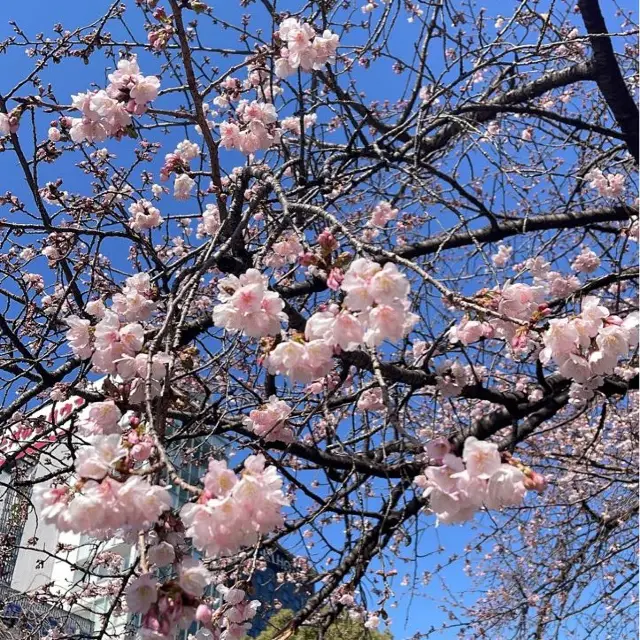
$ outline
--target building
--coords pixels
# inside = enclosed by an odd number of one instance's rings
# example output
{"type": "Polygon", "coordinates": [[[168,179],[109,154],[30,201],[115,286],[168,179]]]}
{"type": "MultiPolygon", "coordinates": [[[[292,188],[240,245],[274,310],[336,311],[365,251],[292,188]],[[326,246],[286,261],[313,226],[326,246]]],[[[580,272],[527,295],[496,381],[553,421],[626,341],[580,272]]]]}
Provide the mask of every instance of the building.
{"type": "Polygon", "coordinates": [[[252,597],[260,601],[262,605],[258,611],[248,635],[252,637],[256,636],[266,628],[269,618],[277,611],[274,606],[275,600],[279,603],[282,609],[288,609],[294,611],[299,611],[313,592],[309,590],[297,590],[291,583],[278,584],[277,576],[278,572],[286,572],[291,569],[292,561],[291,555],[284,549],[278,547],[263,557],[266,562],[266,568],[262,571],[256,572],[252,581],[252,597]]]}
{"type": "MultiPolygon", "coordinates": [[[[104,624],[103,614],[110,611],[113,599],[103,592],[115,570],[99,565],[89,576],[83,568],[91,565],[98,554],[118,554],[121,558],[120,570],[127,570],[135,560],[136,548],[123,540],[98,541],[89,537],[67,532],[60,533],[55,527],[45,524],[30,507],[29,492],[12,490],[5,487],[16,487],[21,480],[47,476],[57,449],[62,446],[51,426],[83,404],[80,398],[72,398],[65,403],[57,405],[55,415],[47,408],[36,414],[47,418],[40,426],[7,434],[0,441],[0,490],[0,529],[0,618],[5,624],[33,630],[38,623],[41,636],[52,627],[63,628],[75,634],[77,638],[89,637],[104,624]],[[70,611],[49,605],[43,594],[52,594],[48,601],[55,601],[56,596],[73,595],[75,603],[70,611]],[[56,554],[65,556],[66,561],[55,558],[56,554]]],[[[264,629],[277,601],[286,609],[300,610],[310,593],[296,590],[292,584],[278,584],[277,573],[290,569],[292,557],[283,549],[277,548],[264,558],[267,568],[254,574],[250,596],[264,603],[255,618],[249,635],[255,637],[264,629]]],[[[169,453],[176,467],[187,482],[195,485],[206,471],[209,458],[223,456],[227,445],[220,438],[212,436],[207,438],[185,439],[169,453]]],[[[117,615],[111,614],[107,630],[116,637],[135,638],[135,621],[127,614],[117,615]]],[[[175,506],[183,505],[191,496],[181,488],[174,486],[175,506]]],[[[181,634],[184,639],[193,628],[181,634]]]]}
{"type": "MultiPolygon", "coordinates": [[[[55,432],[48,434],[44,423],[29,428],[17,427],[2,436],[0,443],[0,620],[12,637],[21,638],[36,634],[43,635],[55,628],[80,638],[91,636],[95,626],[90,618],[58,605],[55,590],[49,585],[55,585],[61,567],[51,558],[61,542],[61,537],[55,528],[44,523],[30,507],[30,486],[21,487],[19,482],[43,476],[46,472],[38,460],[38,452],[54,446],[57,439],[55,432]]],[[[36,421],[38,417],[46,417],[47,421],[58,420],[73,410],[74,401],[57,408],[55,416],[48,410],[42,410],[33,416],[36,421]]]]}

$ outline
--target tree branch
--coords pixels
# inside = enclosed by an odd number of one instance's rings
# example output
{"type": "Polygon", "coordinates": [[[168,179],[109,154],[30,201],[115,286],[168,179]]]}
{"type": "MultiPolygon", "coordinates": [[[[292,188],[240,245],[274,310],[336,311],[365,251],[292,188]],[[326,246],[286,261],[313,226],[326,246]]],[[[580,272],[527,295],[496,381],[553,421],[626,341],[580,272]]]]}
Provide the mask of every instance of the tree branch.
{"type": "Polygon", "coordinates": [[[578,0],[577,5],[588,33],[593,52],[592,62],[595,79],[602,94],[614,117],[621,129],[628,149],[637,164],[639,160],[639,147],[640,143],[639,126],[640,115],[638,107],[629,91],[616,59],[611,39],[599,5],[598,0],[578,0]]]}

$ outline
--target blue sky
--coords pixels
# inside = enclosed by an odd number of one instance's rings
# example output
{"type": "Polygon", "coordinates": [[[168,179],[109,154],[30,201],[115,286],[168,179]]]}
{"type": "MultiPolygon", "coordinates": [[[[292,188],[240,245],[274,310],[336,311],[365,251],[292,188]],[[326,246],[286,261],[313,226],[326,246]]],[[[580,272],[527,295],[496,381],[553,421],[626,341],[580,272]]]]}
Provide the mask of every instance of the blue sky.
{"type": "MultiPolygon", "coordinates": [[[[52,26],[59,21],[69,30],[92,23],[110,3],[103,0],[53,3],[47,0],[30,0],[22,3],[15,3],[7,17],[15,21],[30,37],[39,32],[53,35],[52,26]]],[[[397,640],[410,636],[442,621],[444,617],[434,605],[442,591],[439,580],[445,580],[451,590],[461,590],[468,584],[460,563],[437,575],[428,586],[418,588],[412,599],[399,598],[397,608],[389,610],[393,620],[392,630],[397,640]]],[[[42,81],[53,83],[59,100],[69,104],[71,95],[88,89],[93,82],[104,87],[107,72],[105,59],[98,52],[87,66],[79,59],[65,59],[60,67],[53,66],[40,74],[42,81]]],[[[409,574],[418,576],[418,585],[423,572],[432,571],[437,562],[444,562],[456,548],[461,550],[474,534],[458,526],[436,529],[431,527],[420,539],[420,553],[431,553],[441,545],[447,549],[444,553],[421,560],[395,564],[399,575],[391,582],[398,587],[398,595],[405,595],[406,589],[399,586],[403,576],[409,574]]],[[[17,47],[1,58],[4,70],[0,84],[0,92],[4,93],[18,81],[32,68],[32,61],[25,55],[23,47],[17,47]]],[[[62,176],[65,180],[63,188],[72,191],[86,191],[87,181],[77,169],[72,169],[73,157],[68,160],[64,158],[52,165],[41,165],[42,182],[62,176]],[[63,170],[66,164],[70,170],[63,170]]],[[[9,188],[16,193],[24,194],[20,169],[4,154],[0,154],[0,169],[4,178],[2,190],[9,188]]],[[[367,94],[382,100],[388,97],[388,87],[377,81],[363,85],[367,94]]],[[[123,159],[129,157],[128,150],[134,146],[129,140],[119,142],[107,141],[100,145],[114,150],[123,159]]],[[[153,74],[160,62],[150,55],[139,54],[142,72],[153,74]]],[[[128,271],[129,265],[114,245],[112,254],[103,249],[116,265],[128,271]]],[[[161,150],[161,155],[173,148],[173,144],[183,138],[183,132],[177,133],[171,132],[162,142],[167,146],[161,150]]],[[[31,266],[32,271],[45,270],[45,258],[39,258],[31,266]]],[[[4,38],[12,32],[6,21],[0,24],[0,37],[4,38]]],[[[329,535],[331,542],[339,542],[341,533],[337,530],[329,535]]],[[[47,122],[43,117],[40,140],[46,135],[47,122]]],[[[162,207],[171,207],[171,198],[163,199],[162,207]]],[[[453,632],[438,636],[444,639],[456,637],[453,632]]],[[[407,34],[416,30],[407,24],[407,34]]],[[[379,568],[379,564],[374,562],[373,569],[379,568]]],[[[230,158],[232,168],[235,158],[230,158]]],[[[216,45],[222,44],[216,37],[216,45]]],[[[24,89],[17,95],[25,95],[24,89]]]]}
{"type": "MultiPolygon", "coordinates": [[[[12,4],[4,12],[4,22],[0,24],[0,37],[4,38],[12,32],[7,20],[13,20],[30,35],[40,32],[51,33],[51,26],[61,21],[66,29],[88,24],[101,15],[101,11],[112,3],[103,0],[77,1],[26,0],[12,4]]],[[[437,574],[429,585],[417,588],[413,598],[401,597],[397,607],[391,611],[394,622],[391,629],[398,640],[443,622],[444,616],[435,605],[444,593],[440,581],[444,580],[452,591],[462,592],[471,587],[463,571],[463,564],[459,562],[437,574]]],[[[441,546],[447,548],[444,553],[396,565],[398,576],[393,581],[397,586],[405,573],[416,574],[419,578],[424,571],[432,571],[438,562],[444,562],[454,552],[461,551],[467,543],[476,539],[483,530],[481,522],[476,530],[466,527],[455,526],[427,529],[420,540],[420,553],[429,554],[441,546]]],[[[54,83],[59,100],[66,100],[72,94],[87,90],[92,82],[103,85],[106,74],[104,58],[98,53],[86,66],[81,60],[65,59],[63,65],[45,70],[41,75],[44,81],[54,83]]],[[[396,94],[403,81],[390,73],[388,60],[362,74],[362,89],[369,99],[383,100],[396,94]]],[[[0,93],[4,93],[32,67],[32,63],[25,55],[23,48],[16,48],[0,58],[4,71],[0,79],[0,93]]],[[[12,190],[23,194],[22,177],[12,160],[0,154],[0,170],[3,177],[0,191],[12,190]]],[[[44,169],[44,180],[64,175],[66,188],[71,191],[81,190],[86,183],[77,170],[61,171],[62,165],[58,163],[44,169]]],[[[401,57],[411,51],[417,26],[400,19],[398,26],[397,53],[401,57]]],[[[153,74],[160,62],[154,56],[140,54],[142,72],[153,74]]],[[[223,18],[225,13],[237,15],[237,3],[226,0],[213,3],[223,18]]],[[[210,33],[217,46],[236,45],[236,41],[228,32],[210,33]]],[[[504,2],[490,0],[484,3],[487,15],[496,17],[505,6],[504,2]]],[[[108,142],[104,146],[116,149],[119,155],[127,158],[125,151],[133,145],[130,141],[108,142]]],[[[182,132],[171,132],[163,141],[166,145],[161,154],[171,150],[173,143],[183,139],[182,132]]],[[[299,7],[301,3],[294,0],[280,4],[282,9],[299,7]]],[[[124,255],[120,260],[114,256],[114,265],[128,268],[124,255]]],[[[458,636],[454,631],[436,636],[446,640],[458,636]]],[[[170,199],[166,199],[162,204],[177,211],[177,204],[169,205],[170,199]]],[[[603,4],[610,12],[612,6],[606,0],[603,4]]],[[[230,169],[233,164],[234,156],[228,156],[230,169]]],[[[47,128],[41,128],[42,139],[47,128]]],[[[404,589],[398,588],[398,594],[404,594],[404,589]]],[[[349,44],[348,36],[343,43],[349,44]]],[[[226,62],[220,61],[221,69],[226,62]]],[[[406,556],[413,555],[408,549],[406,556]]],[[[24,89],[18,95],[25,95],[24,89]]]]}

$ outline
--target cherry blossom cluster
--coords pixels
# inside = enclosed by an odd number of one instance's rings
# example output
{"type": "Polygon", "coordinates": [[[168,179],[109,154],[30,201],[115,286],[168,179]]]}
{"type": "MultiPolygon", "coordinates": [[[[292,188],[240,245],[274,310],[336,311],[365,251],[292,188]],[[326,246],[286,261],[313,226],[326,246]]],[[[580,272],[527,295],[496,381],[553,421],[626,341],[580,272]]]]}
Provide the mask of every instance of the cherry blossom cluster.
{"type": "Polygon", "coordinates": [[[147,321],[151,316],[157,307],[157,303],[153,299],[154,291],[149,274],[141,272],[126,279],[122,292],[114,294],[112,298],[112,310],[124,317],[127,322],[134,322],[147,321]]]}
{"type": "MultiPolygon", "coordinates": [[[[229,76],[224,79],[217,88],[221,91],[221,95],[217,96],[213,101],[214,105],[221,108],[225,108],[230,106],[230,103],[239,101],[243,90],[243,84],[240,79],[229,76]]],[[[256,86],[261,85],[261,76],[256,76],[256,86]]]]}
{"type": "Polygon", "coordinates": [[[202,220],[198,225],[196,234],[198,238],[202,238],[206,236],[215,236],[218,232],[221,226],[220,216],[218,207],[213,204],[207,204],[202,215],[202,220]]]}
{"type": "Polygon", "coordinates": [[[336,50],[339,45],[339,38],[329,30],[325,30],[322,35],[318,35],[313,27],[308,23],[300,21],[294,18],[286,18],[280,25],[277,35],[284,45],[279,52],[280,56],[276,59],[275,66],[276,75],[281,78],[285,78],[291,75],[299,68],[308,72],[321,69],[328,63],[335,61],[336,50]]]}
{"type": "Polygon", "coordinates": [[[577,272],[590,274],[597,270],[600,265],[600,259],[594,251],[587,247],[583,247],[581,252],[574,260],[571,265],[572,269],[577,272]]]}
{"type": "Polygon", "coordinates": [[[371,215],[370,222],[371,225],[382,227],[386,225],[386,223],[396,218],[398,214],[398,209],[393,207],[388,201],[380,201],[374,208],[371,215]]]}
{"type": "Polygon", "coordinates": [[[260,536],[274,530],[283,524],[282,507],[288,506],[289,502],[282,491],[282,480],[273,466],[266,466],[264,455],[252,455],[247,458],[240,478],[228,468],[226,462],[212,459],[207,472],[203,479],[204,491],[197,502],[184,505],[179,513],[186,528],[186,535],[192,538],[194,546],[208,557],[233,554],[243,547],[255,544],[260,536]]]}
{"type": "Polygon", "coordinates": [[[500,289],[484,290],[475,296],[479,304],[503,316],[486,320],[473,320],[467,316],[449,331],[449,340],[454,343],[458,342],[467,345],[484,338],[498,338],[506,341],[515,352],[525,353],[535,346],[534,338],[524,325],[526,323],[535,324],[550,313],[547,302],[549,296],[567,296],[581,285],[574,276],[565,277],[549,270],[549,263],[538,260],[529,266],[534,276],[534,284],[520,283],[507,284],[500,289]],[[511,318],[522,323],[511,322],[511,318]]]}
{"type": "Polygon", "coordinates": [[[491,256],[491,259],[494,265],[498,268],[504,268],[510,259],[514,248],[504,245],[499,245],[497,253],[491,256]]]}
{"type": "Polygon", "coordinates": [[[296,234],[292,233],[283,235],[282,239],[274,243],[269,252],[263,261],[266,267],[279,268],[289,264],[294,264],[304,252],[304,248],[296,234]]]}
{"type": "Polygon", "coordinates": [[[78,416],[78,431],[87,444],[77,447],[74,464],[77,476],[68,485],[49,487],[40,484],[36,498],[43,508],[43,517],[60,530],[89,534],[99,538],[106,538],[117,532],[123,535],[153,526],[162,514],[171,508],[171,498],[168,488],[149,482],[145,477],[134,472],[135,467],[141,472],[154,451],[154,443],[138,417],[130,411],[123,415],[113,400],[85,404],[78,416]]]}
{"type": "Polygon", "coordinates": [[[163,221],[158,208],[153,205],[150,201],[144,199],[135,202],[130,205],[128,210],[131,216],[128,224],[130,228],[137,232],[148,230],[159,226],[163,221]]]}
{"type": "Polygon", "coordinates": [[[294,438],[293,430],[287,424],[287,419],[291,415],[292,411],[291,407],[285,402],[274,396],[270,396],[268,403],[255,410],[252,410],[248,416],[244,418],[243,424],[249,428],[253,433],[267,441],[271,441],[292,442],[294,438]]]}
{"type": "Polygon", "coordinates": [[[435,464],[427,467],[422,475],[415,478],[415,483],[423,492],[423,497],[429,501],[429,510],[436,514],[438,523],[450,524],[468,521],[484,506],[488,509],[498,510],[507,507],[517,506],[521,504],[528,489],[543,491],[546,485],[545,478],[506,456],[507,462],[503,462],[497,444],[478,440],[474,437],[468,437],[464,444],[462,458],[450,453],[450,444],[445,440],[431,442],[427,447],[427,452],[435,464]]]}
{"type": "Polygon", "coordinates": [[[94,321],[73,314],[64,320],[69,328],[66,338],[74,354],[81,359],[91,359],[93,370],[118,377],[117,381],[127,383],[127,396],[132,403],[142,403],[145,398],[147,373],[150,367],[152,398],[159,393],[161,384],[173,359],[170,355],[159,353],[150,358],[147,354],[141,352],[144,345],[145,333],[141,321],[148,320],[158,307],[153,299],[154,291],[148,274],[141,272],[127,279],[121,293],[114,294],[112,307],[107,309],[101,299],[88,302],[85,311],[94,321]]]}
{"type": "Polygon", "coordinates": [[[91,403],[85,406],[80,413],[78,419],[78,426],[82,434],[86,436],[119,434],[123,432],[120,422],[123,416],[119,408],[113,400],[108,400],[104,401],[91,403]]]}
{"type": "Polygon", "coordinates": [[[120,363],[135,358],[136,354],[141,351],[144,341],[144,328],[138,323],[122,324],[117,313],[106,309],[95,327],[91,327],[90,321],[73,315],[65,320],[70,329],[67,333],[67,339],[75,355],[83,359],[92,356],[92,364],[97,371],[105,373],[117,373],[120,363]]]}
{"type": "Polygon", "coordinates": [[[55,525],[58,530],[90,535],[102,539],[130,533],[149,528],[156,522],[162,513],[171,508],[172,500],[168,488],[150,483],[140,476],[130,476],[122,483],[99,470],[117,461],[120,454],[120,447],[113,444],[120,436],[101,436],[102,442],[88,446],[92,451],[84,452],[79,464],[82,472],[95,476],[104,475],[100,481],[92,479],[80,479],[72,486],[55,486],[37,485],[34,490],[34,498],[41,508],[41,515],[46,523],[55,525]]]}
{"type": "Polygon", "coordinates": [[[234,587],[227,587],[221,584],[215,588],[222,598],[218,610],[213,610],[206,604],[202,604],[196,609],[195,619],[204,626],[193,636],[189,636],[189,640],[240,640],[245,637],[251,626],[251,622],[261,604],[259,600],[248,600],[246,592],[242,589],[234,587]]]}
{"type": "Polygon", "coordinates": [[[469,365],[463,365],[457,360],[453,361],[449,359],[439,362],[436,368],[436,389],[445,397],[454,397],[461,394],[463,387],[474,382],[475,376],[482,375],[483,367],[477,366],[473,368],[469,365]]]}
{"type": "Polygon", "coordinates": [[[599,169],[593,169],[585,176],[589,183],[589,187],[597,191],[600,196],[614,198],[619,198],[623,196],[625,192],[625,176],[619,173],[606,175],[599,169]]]}
{"type": "Polygon", "coordinates": [[[338,351],[354,351],[363,346],[376,347],[386,340],[398,340],[407,335],[419,318],[409,311],[410,305],[408,298],[410,287],[408,280],[392,262],[382,266],[378,263],[362,257],[353,261],[341,280],[340,288],[345,294],[343,309],[336,304],[331,304],[311,316],[307,321],[303,340],[297,337],[277,345],[268,356],[267,365],[271,373],[284,374],[293,381],[307,383],[327,375],[332,367],[331,356],[338,351]]]}
{"type": "Polygon", "coordinates": [[[173,152],[165,156],[164,163],[160,171],[160,178],[162,182],[167,181],[172,173],[177,174],[174,183],[174,198],[181,200],[185,200],[189,198],[192,190],[196,183],[187,173],[190,167],[190,163],[199,156],[201,150],[198,144],[186,139],[178,144],[173,152]]]}
{"type": "Polygon", "coordinates": [[[130,612],[142,615],[141,626],[139,630],[139,636],[142,640],[174,637],[175,631],[179,628],[187,628],[193,621],[196,614],[198,604],[211,580],[210,571],[196,559],[187,557],[177,566],[177,580],[173,581],[160,582],[150,573],[145,573],[132,580],[125,591],[126,602],[130,612]]]}
{"type": "MultiPolygon", "coordinates": [[[[281,122],[281,126],[283,130],[299,135],[301,134],[301,119],[298,117],[286,117],[281,122]]],[[[303,119],[303,126],[305,131],[312,126],[316,124],[317,120],[317,114],[312,113],[310,114],[304,114],[303,119]]]]}
{"type": "Polygon", "coordinates": [[[116,71],[108,76],[110,83],[106,89],[72,95],[72,106],[82,112],[81,118],[71,118],[69,135],[74,142],[81,142],[85,140],[92,142],[100,142],[109,137],[121,137],[132,122],[132,115],[141,115],[147,110],[148,104],[157,97],[160,85],[159,79],[155,76],[142,76],[135,57],[120,60],[116,71]]]}
{"type": "MultiPolygon", "coordinates": [[[[545,332],[532,331],[531,326],[545,319],[552,312],[546,302],[550,294],[567,295],[565,278],[549,270],[549,264],[541,259],[531,260],[528,265],[534,276],[534,284],[515,283],[504,286],[501,290],[483,291],[477,297],[481,304],[509,318],[523,322],[518,324],[507,319],[497,318],[475,320],[467,316],[449,331],[449,340],[467,345],[482,339],[497,338],[507,341],[514,351],[524,354],[539,352],[539,359],[544,365],[554,360],[562,375],[581,385],[590,379],[597,388],[601,383],[600,377],[613,372],[620,358],[626,356],[637,343],[636,331],[638,324],[637,312],[631,313],[624,319],[614,315],[594,296],[586,296],[582,302],[582,312],[574,318],[549,319],[545,332]],[[558,280],[564,280],[564,285],[558,287],[558,280]]],[[[575,270],[589,272],[597,269],[600,260],[592,250],[584,248],[572,265],[575,270]]]]}
{"type": "Polygon", "coordinates": [[[309,341],[305,341],[302,336],[295,335],[290,339],[279,344],[269,353],[266,362],[270,374],[281,374],[287,376],[292,382],[309,383],[326,376],[330,373],[333,367],[333,347],[323,339],[317,339],[309,341]]]}
{"type": "Polygon", "coordinates": [[[277,120],[277,113],[273,104],[265,102],[241,100],[238,104],[236,110],[236,122],[220,122],[221,146],[227,149],[235,149],[247,155],[253,154],[260,150],[268,149],[280,140],[281,129],[276,126],[277,120]]]}
{"type": "Polygon", "coordinates": [[[229,331],[241,332],[250,337],[257,338],[278,335],[281,329],[281,324],[288,319],[284,311],[284,302],[277,293],[268,290],[268,279],[256,269],[250,269],[240,276],[229,275],[218,282],[220,304],[215,306],[213,310],[213,319],[215,326],[223,328],[229,331]]]}
{"type": "Polygon", "coordinates": [[[384,410],[385,406],[383,396],[382,389],[378,387],[371,389],[365,389],[360,396],[357,403],[357,408],[361,411],[375,412],[384,410]]]}
{"type": "Polygon", "coordinates": [[[545,364],[553,360],[557,364],[562,375],[581,384],[593,379],[595,386],[601,384],[599,377],[613,373],[620,358],[628,355],[630,349],[638,344],[638,312],[633,312],[624,319],[612,314],[594,295],[583,298],[581,314],[573,318],[550,319],[548,329],[542,336],[543,348],[539,356],[541,362],[545,364]]]}

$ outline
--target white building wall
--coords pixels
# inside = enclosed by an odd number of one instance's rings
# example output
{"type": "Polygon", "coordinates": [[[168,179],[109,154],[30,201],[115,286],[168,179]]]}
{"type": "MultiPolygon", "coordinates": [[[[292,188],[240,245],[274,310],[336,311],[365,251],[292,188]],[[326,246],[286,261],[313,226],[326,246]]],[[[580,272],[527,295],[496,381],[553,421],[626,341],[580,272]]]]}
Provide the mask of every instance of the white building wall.
{"type": "Polygon", "coordinates": [[[26,592],[31,591],[51,582],[54,568],[56,561],[50,554],[55,554],[59,539],[59,534],[56,528],[43,522],[34,511],[30,511],[21,540],[21,548],[18,554],[10,587],[19,591],[26,592]],[[37,544],[29,545],[30,539],[37,539],[37,544]]]}

